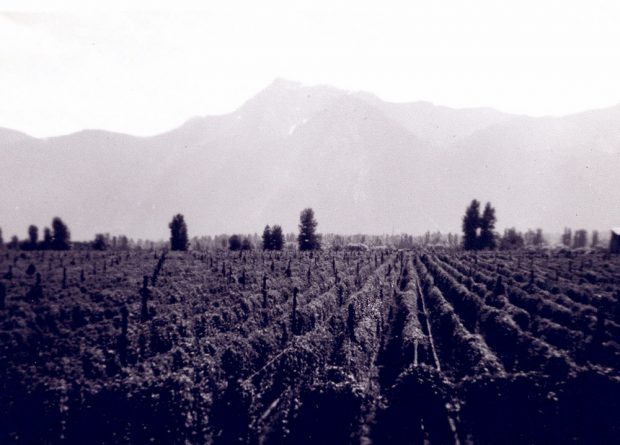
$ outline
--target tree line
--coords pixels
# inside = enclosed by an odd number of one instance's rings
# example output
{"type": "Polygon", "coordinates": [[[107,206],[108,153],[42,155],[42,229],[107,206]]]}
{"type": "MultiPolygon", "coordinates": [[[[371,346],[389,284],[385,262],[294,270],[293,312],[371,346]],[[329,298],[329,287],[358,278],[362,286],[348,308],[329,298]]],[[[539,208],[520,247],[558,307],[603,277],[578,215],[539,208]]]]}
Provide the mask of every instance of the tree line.
{"type": "Polygon", "coordinates": [[[462,222],[463,238],[463,242],[462,247],[466,250],[492,250],[498,248],[501,250],[512,250],[522,248],[526,245],[537,247],[543,246],[545,242],[542,231],[542,229],[532,230],[528,230],[525,235],[513,228],[506,228],[502,237],[495,230],[495,225],[497,221],[495,208],[491,206],[490,202],[487,202],[481,215],[480,210],[480,202],[474,198],[467,208],[462,222]]]}
{"type": "Polygon", "coordinates": [[[595,248],[599,246],[599,234],[597,230],[592,231],[591,235],[590,240],[589,239],[587,230],[583,229],[577,230],[573,233],[571,228],[565,228],[561,238],[561,241],[564,246],[568,248],[584,248],[588,247],[588,240],[590,243],[590,247],[595,248]]]}
{"type": "Polygon", "coordinates": [[[463,227],[463,248],[466,250],[473,250],[494,249],[497,245],[495,232],[494,232],[496,220],[495,210],[488,201],[481,216],[480,211],[480,202],[474,199],[466,210],[463,220],[462,229],[463,227]]]}
{"type": "MultiPolygon", "coordinates": [[[[37,226],[31,224],[28,228],[28,237],[21,241],[15,234],[7,244],[8,249],[33,250],[69,250],[71,246],[71,236],[68,227],[58,216],[52,219],[51,228],[47,227],[44,228],[42,238],[39,237],[39,230],[37,226]]],[[[2,232],[0,228],[0,248],[4,243],[2,232]]]]}
{"type": "MultiPolygon", "coordinates": [[[[490,203],[486,204],[484,211],[480,215],[480,202],[474,198],[467,208],[462,222],[463,238],[462,247],[466,250],[478,250],[489,249],[512,250],[522,248],[526,246],[541,247],[547,243],[540,228],[535,230],[530,229],[524,233],[517,231],[514,227],[505,229],[501,236],[494,231],[496,222],[495,210],[490,203]]],[[[593,230],[589,239],[586,229],[579,229],[574,232],[569,228],[565,228],[561,238],[561,244],[568,248],[597,248],[600,242],[598,231],[593,230]]]]}
{"type": "MultiPolygon", "coordinates": [[[[510,250],[522,248],[526,246],[541,247],[546,243],[541,229],[529,230],[524,234],[513,228],[505,229],[503,236],[495,232],[495,225],[497,221],[495,208],[488,201],[481,214],[481,203],[474,198],[466,209],[462,222],[463,237],[461,247],[466,250],[478,250],[493,249],[510,250]]],[[[14,235],[6,245],[9,249],[32,250],[67,250],[71,248],[71,235],[68,227],[58,216],[52,220],[51,228],[45,227],[40,239],[38,227],[34,225],[28,226],[28,237],[21,241],[14,235]]],[[[298,226],[299,232],[296,238],[298,249],[304,251],[321,249],[322,243],[322,236],[316,232],[318,225],[312,208],[306,208],[301,212],[298,226]]],[[[172,251],[186,251],[190,245],[187,226],[183,214],[175,214],[169,224],[170,233],[169,246],[172,251]]],[[[278,251],[283,249],[287,241],[291,242],[292,238],[285,239],[281,225],[265,225],[260,241],[254,235],[254,239],[263,250],[278,251]]],[[[125,236],[111,237],[107,234],[98,233],[88,247],[96,250],[107,250],[108,248],[124,250],[136,245],[125,236]]],[[[412,248],[417,245],[429,245],[438,244],[442,237],[441,233],[432,234],[428,232],[422,237],[403,235],[398,242],[397,248],[412,248]]],[[[583,228],[574,232],[566,227],[560,241],[568,248],[588,248],[588,233],[583,228]]],[[[221,239],[223,246],[232,251],[252,250],[256,247],[250,237],[234,234],[226,239],[221,239]]],[[[448,234],[446,243],[450,247],[459,247],[459,240],[457,235],[448,234]]],[[[591,233],[590,247],[594,248],[599,245],[599,235],[597,231],[591,233]]],[[[338,235],[333,235],[330,245],[334,247],[343,244],[338,235]]],[[[0,230],[0,248],[5,244],[0,230]]],[[[156,244],[162,246],[158,243],[149,243],[153,248],[156,244]]],[[[196,240],[194,248],[199,246],[196,240]]]]}
{"type": "MultiPolygon", "coordinates": [[[[313,209],[307,208],[300,213],[299,234],[297,238],[299,250],[303,251],[312,250],[316,250],[321,248],[321,236],[316,231],[318,224],[315,218],[313,209]]],[[[172,251],[184,251],[188,249],[189,243],[187,226],[183,214],[177,214],[173,218],[169,225],[170,231],[170,246],[172,251]]],[[[280,225],[266,225],[263,231],[262,238],[262,250],[277,251],[282,250],[285,244],[284,234],[280,225]]],[[[252,250],[254,247],[248,237],[243,237],[238,234],[232,234],[228,240],[228,248],[232,251],[252,250]]]]}

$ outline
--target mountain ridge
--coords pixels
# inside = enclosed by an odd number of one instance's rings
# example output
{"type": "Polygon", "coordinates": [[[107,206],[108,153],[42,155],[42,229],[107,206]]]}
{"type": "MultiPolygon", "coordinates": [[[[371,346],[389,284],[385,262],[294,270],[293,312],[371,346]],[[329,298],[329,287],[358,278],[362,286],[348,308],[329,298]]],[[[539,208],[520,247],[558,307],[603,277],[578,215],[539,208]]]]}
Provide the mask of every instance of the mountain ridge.
{"type": "Polygon", "coordinates": [[[205,119],[218,118],[232,115],[238,112],[245,104],[273,87],[283,86],[287,88],[326,88],[338,91],[344,94],[360,95],[370,97],[390,105],[421,106],[430,106],[436,109],[441,109],[459,112],[479,111],[496,113],[508,116],[537,119],[561,119],[593,113],[604,113],[613,109],[620,113],[620,102],[614,105],[577,111],[555,115],[548,114],[534,115],[504,111],[492,106],[467,106],[461,107],[439,104],[426,100],[402,101],[386,100],[371,92],[363,90],[350,90],[340,89],[327,84],[305,85],[301,82],[277,77],[268,85],[233,110],[225,113],[190,116],[178,126],[147,135],[136,135],[131,133],[100,128],[86,128],[72,132],[39,137],[31,135],[26,131],[4,127],[0,126],[0,138],[3,132],[13,132],[34,139],[43,140],[67,136],[83,132],[105,132],[145,139],[156,137],[178,130],[189,124],[205,119]]]}

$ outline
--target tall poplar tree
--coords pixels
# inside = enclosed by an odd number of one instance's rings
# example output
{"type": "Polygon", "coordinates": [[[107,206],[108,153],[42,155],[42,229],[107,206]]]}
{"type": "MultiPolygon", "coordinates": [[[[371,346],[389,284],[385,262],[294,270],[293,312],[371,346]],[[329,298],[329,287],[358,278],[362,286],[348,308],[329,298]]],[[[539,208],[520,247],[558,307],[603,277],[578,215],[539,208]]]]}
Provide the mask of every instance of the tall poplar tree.
{"type": "Polygon", "coordinates": [[[474,199],[466,210],[463,220],[462,226],[463,232],[463,248],[466,250],[477,250],[479,245],[478,242],[478,231],[480,223],[480,202],[474,199]]]}
{"type": "Polygon", "coordinates": [[[491,207],[490,203],[487,203],[483,212],[482,217],[480,220],[480,234],[478,242],[478,249],[495,249],[497,245],[494,232],[496,220],[495,213],[495,209],[491,207]]]}
{"type": "Polygon", "coordinates": [[[176,251],[186,251],[188,247],[188,237],[187,226],[184,220],[184,216],[181,214],[176,214],[173,218],[169,226],[171,233],[170,242],[171,250],[176,251]]]}

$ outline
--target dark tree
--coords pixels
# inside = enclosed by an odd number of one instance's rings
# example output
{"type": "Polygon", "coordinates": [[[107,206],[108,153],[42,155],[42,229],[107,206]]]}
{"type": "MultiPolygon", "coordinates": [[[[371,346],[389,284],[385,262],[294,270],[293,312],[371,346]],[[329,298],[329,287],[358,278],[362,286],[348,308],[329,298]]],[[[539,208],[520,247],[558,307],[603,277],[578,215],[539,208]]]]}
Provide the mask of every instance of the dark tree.
{"type": "Polygon", "coordinates": [[[515,228],[511,228],[505,230],[504,234],[500,241],[500,249],[505,250],[513,250],[522,248],[524,245],[524,239],[521,233],[517,232],[515,228]]]}
{"type": "Polygon", "coordinates": [[[181,214],[176,214],[173,218],[169,226],[171,233],[170,242],[171,250],[176,251],[186,251],[188,247],[188,239],[187,226],[184,220],[184,216],[181,214]]]}
{"type": "Polygon", "coordinates": [[[13,235],[11,238],[11,239],[7,246],[10,249],[17,250],[19,247],[19,240],[17,236],[13,235]]]}
{"type": "Polygon", "coordinates": [[[53,240],[53,237],[51,229],[49,227],[45,227],[43,233],[43,240],[41,244],[40,248],[45,250],[50,249],[51,249],[53,240]]]}
{"type": "Polygon", "coordinates": [[[281,227],[278,225],[274,225],[272,229],[268,224],[263,231],[262,240],[262,245],[264,250],[282,250],[284,243],[284,236],[281,227]]]}
{"type": "Polygon", "coordinates": [[[298,241],[299,248],[301,251],[314,250],[320,249],[320,239],[316,232],[316,228],[318,224],[315,219],[313,210],[310,208],[306,208],[301,212],[300,219],[298,241]]]}
{"type": "Polygon", "coordinates": [[[274,225],[272,230],[271,233],[272,249],[275,250],[282,250],[282,249],[284,245],[284,238],[282,230],[280,226],[278,225],[274,225]]]}
{"type": "Polygon", "coordinates": [[[2,248],[4,246],[4,242],[2,234],[2,230],[0,227],[0,248],[2,248]]]}
{"type": "Polygon", "coordinates": [[[544,244],[544,239],[542,229],[535,229],[537,230],[528,229],[526,233],[524,234],[524,238],[525,246],[529,246],[540,247],[544,244]]]}
{"type": "Polygon", "coordinates": [[[252,250],[253,248],[253,246],[249,238],[247,238],[247,237],[243,239],[241,246],[241,250],[252,250]]]}
{"type": "Polygon", "coordinates": [[[262,244],[263,250],[273,250],[272,243],[272,234],[271,229],[269,225],[266,225],[263,232],[262,237],[262,244]]]}
{"type": "MultiPolygon", "coordinates": [[[[591,243],[591,247],[594,248],[598,246],[599,240],[599,234],[597,230],[594,230],[592,233],[591,243]]],[[[1,245],[1,234],[0,236],[0,247],[1,245]]]]}
{"type": "Polygon", "coordinates": [[[64,223],[59,217],[55,217],[52,222],[52,227],[53,233],[51,247],[54,250],[70,250],[70,232],[68,228],[64,223]]]}
{"type": "Polygon", "coordinates": [[[241,250],[242,245],[240,237],[237,235],[233,235],[228,239],[229,249],[229,250],[233,251],[237,251],[241,250]]]}
{"type": "Polygon", "coordinates": [[[28,234],[29,238],[28,242],[30,249],[34,250],[35,249],[37,248],[38,238],[38,228],[34,225],[30,225],[28,229],[28,234]]]}
{"type": "Polygon", "coordinates": [[[562,244],[567,247],[571,247],[572,237],[572,232],[570,228],[565,228],[562,237],[562,244]]]}
{"type": "Polygon", "coordinates": [[[587,231],[583,229],[576,231],[573,238],[573,247],[576,248],[585,248],[587,244],[587,231]]]}
{"type": "Polygon", "coordinates": [[[495,234],[494,232],[496,220],[495,213],[495,209],[491,207],[490,203],[487,203],[483,212],[482,217],[480,221],[480,234],[478,242],[479,249],[494,249],[496,246],[495,234]]]}
{"type": "Polygon", "coordinates": [[[463,232],[463,248],[466,250],[476,250],[479,248],[478,239],[478,231],[480,223],[480,202],[474,199],[466,210],[463,220],[462,226],[463,232]]]}
{"type": "Polygon", "coordinates": [[[107,250],[108,246],[108,237],[107,237],[103,234],[96,234],[94,240],[92,244],[92,249],[100,251],[107,250]]]}

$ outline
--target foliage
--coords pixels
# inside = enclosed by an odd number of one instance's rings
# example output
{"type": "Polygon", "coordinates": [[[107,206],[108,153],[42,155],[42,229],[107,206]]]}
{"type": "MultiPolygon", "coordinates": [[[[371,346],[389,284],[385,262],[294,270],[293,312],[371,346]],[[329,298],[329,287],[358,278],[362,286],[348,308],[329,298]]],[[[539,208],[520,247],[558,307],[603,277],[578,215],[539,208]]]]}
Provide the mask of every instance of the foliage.
{"type": "Polygon", "coordinates": [[[38,241],[38,228],[34,225],[30,225],[28,229],[29,243],[29,244],[33,250],[36,249],[38,241]]]}
{"type": "Polygon", "coordinates": [[[496,245],[495,234],[494,232],[496,220],[495,213],[495,209],[488,203],[487,203],[483,212],[479,225],[480,229],[480,233],[478,241],[478,249],[495,249],[496,245]]]}
{"type": "Polygon", "coordinates": [[[278,225],[274,225],[272,229],[268,224],[263,231],[262,240],[262,244],[263,250],[282,250],[284,243],[284,236],[281,227],[278,225]]]}
{"type": "Polygon", "coordinates": [[[169,225],[171,233],[170,240],[170,246],[172,251],[186,251],[188,247],[188,237],[187,226],[185,222],[183,214],[176,214],[173,218],[169,225]]]}
{"type": "Polygon", "coordinates": [[[510,228],[505,230],[504,234],[501,238],[500,243],[500,250],[512,250],[519,249],[523,247],[525,243],[523,235],[514,228],[510,228]]]}
{"type": "Polygon", "coordinates": [[[478,250],[478,230],[480,222],[480,210],[479,212],[480,202],[474,199],[466,210],[465,216],[463,218],[463,222],[462,226],[463,232],[463,248],[466,250],[478,250]]]}
{"type": "Polygon", "coordinates": [[[587,245],[587,231],[583,229],[580,229],[575,231],[573,239],[573,243],[572,247],[575,248],[585,248],[587,245]]]}
{"type": "Polygon", "coordinates": [[[40,247],[42,250],[46,250],[51,248],[53,240],[53,235],[51,230],[48,226],[44,228],[44,233],[42,242],[40,247]]]}
{"type": "Polygon", "coordinates": [[[107,250],[109,246],[109,237],[103,234],[96,234],[92,244],[92,248],[95,250],[100,251],[107,250]]]}
{"type": "Polygon", "coordinates": [[[462,223],[463,237],[463,249],[468,250],[495,249],[496,243],[494,230],[496,221],[495,210],[488,202],[481,217],[480,212],[480,202],[474,199],[466,210],[462,223]]]}
{"type": "Polygon", "coordinates": [[[51,243],[51,250],[69,250],[71,246],[70,235],[70,231],[66,225],[59,217],[55,217],[52,222],[52,229],[53,233],[51,243]]]}
{"type": "Polygon", "coordinates": [[[240,236],[235,234],[231,236],[230,236],[228,240],[229,250],[234,251],[236,251],[241,250],[242,246],[242,242],[240,236]]]}
{"type": "Polygon", "coordinates": [[[567,247],[571,247],[572,242],[572,230],[569,228],[565,228],[561,240],[562,240],[562,244],[567,247]]]}
{"type": "Polygon", "coordinates": [[[247,251],[248,250],[252,250],[253,248],[253,246],[249,238],[245,237],[242,242],[241,245],[241,250],[247,251]]]}
{"type": "Polygon", "coordinates": [[[527,231],[523,236],[525,246],[542,247],[545,243],[545,241],[542,230],[541,228],[535,230],[529,229],[527,231]]]}
{"type": "Polygon", "coordinates": [[[11,249],[15,250],[19,248],[19,240],[17,236],[13,235],[11,238],[10,242],[7,245],[8,248],[11,249]]]}
{"type": "Polygon", "coordinates": [[[263,232],[262,237],[262,246],[263,250],[273,250],[272,245],[272,236],[271,229],[269,225],[266,225],[263,232]]]}
{"type": "Polygon", "coordinates": [[[271,232],[271,245],[274,251],[275,250],[282,250],[282,249],[284,245],[284,236],[282,230],[282,228],[278,225],[274,225],[271,232]]]}
{"type": "Polygon", "coordinates": [[[320,236],[315,232],[318,224],[314,216],[314,211],[310,208],[306,208],[301,212],[300,217],[298,240],[299,250],[304,251],[320,249],[321,245],[320,236]]]}
{"type": "Polygon", "coordinates": [[[272,254],[258,251],[232,252],[220,248],[186,253],[142,250],[43,252],[3,252],[0,263],[0,443],[168,443],[267,443],[515,443],[615,443],[620,395],[620,304],[620,257],[583,251],[521,251],[467,252],[434,246],[398,251],[392,249],[320,251],[305,255],[291,249],[272,254]]]}

